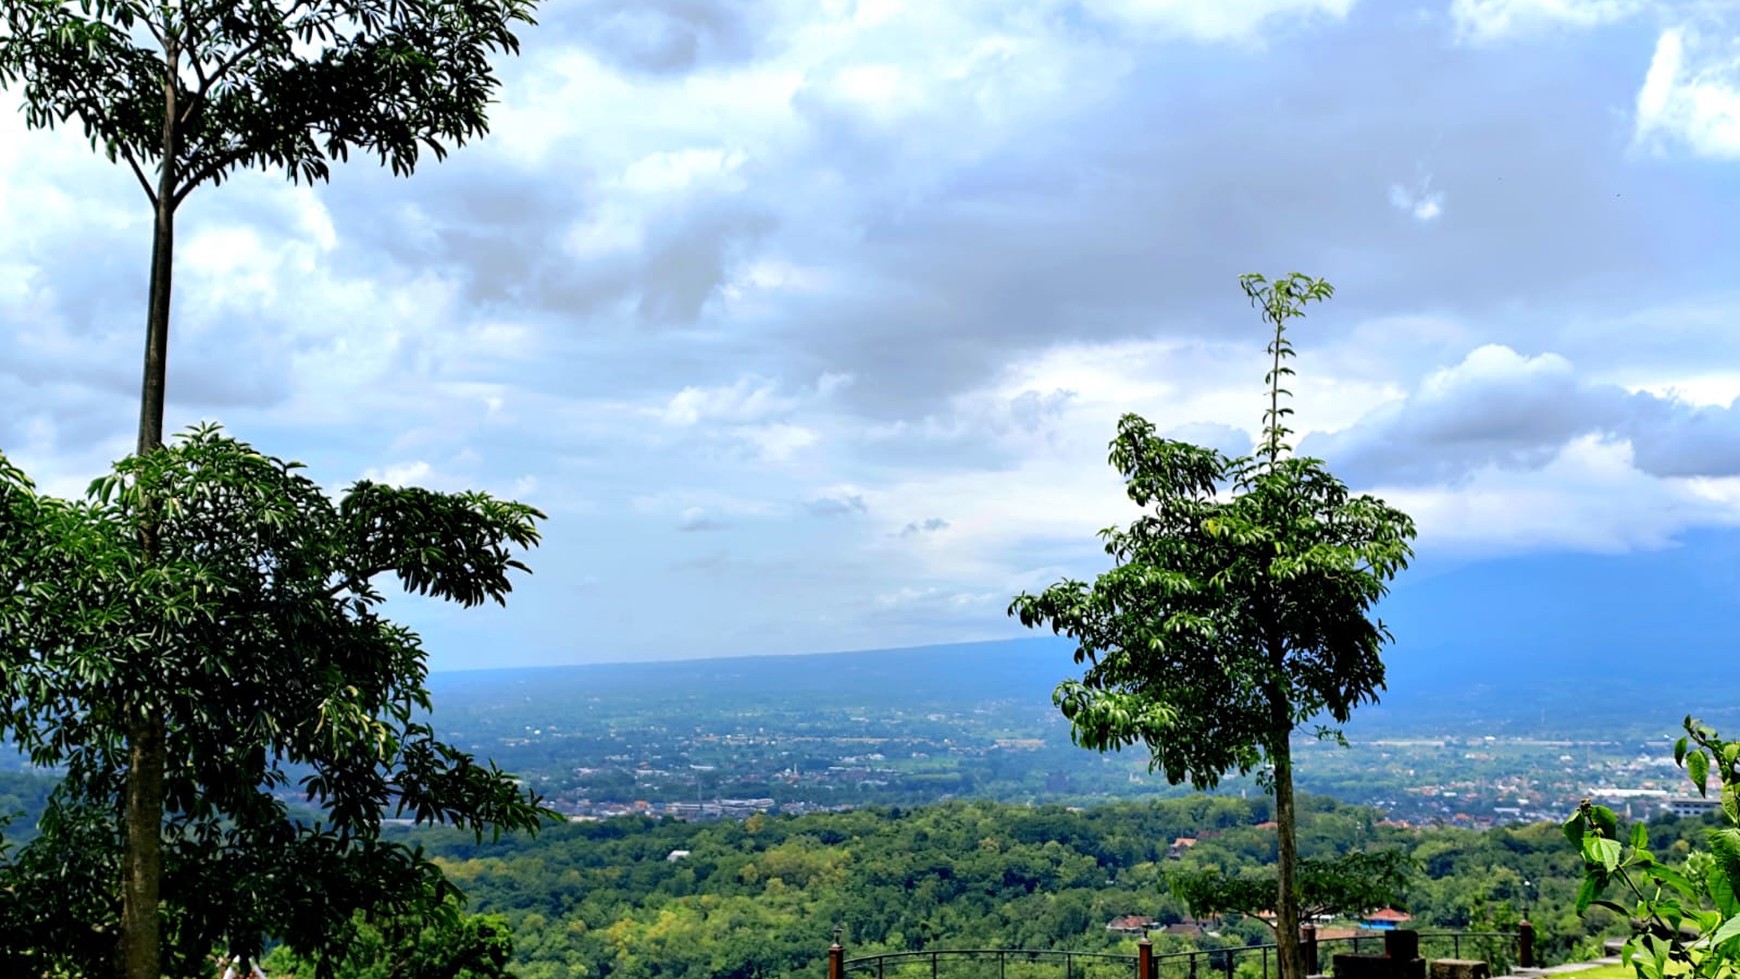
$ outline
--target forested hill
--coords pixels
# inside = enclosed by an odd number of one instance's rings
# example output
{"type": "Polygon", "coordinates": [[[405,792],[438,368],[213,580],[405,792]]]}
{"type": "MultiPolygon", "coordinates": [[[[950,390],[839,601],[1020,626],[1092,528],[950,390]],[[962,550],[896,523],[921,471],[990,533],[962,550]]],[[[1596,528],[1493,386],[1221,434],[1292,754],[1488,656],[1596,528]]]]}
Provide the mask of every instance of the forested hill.
{"type": "MultiPolygon", "coordinates": [[[[480,844],[455,834],[418,833],[470,898],[470,910],[505,916],[514,931],[521,978],[712,979],[820,975],[822,956],[837,924],[851,953],[930,948],[1003,947],[1133,950],[1130,937],[1109,934],[1105,926],[1114,917],[1143,914],[1168,925],[1183,922],[1186,908],[1162,889],[1166,872],[1190,865],[1253,871],[1275,858],[1267,799],[1198,796],[1075,810],[978,802],[702,823],[627,818],[554,827],[539,837],[480,844]]],[[[1480,832],[1457,829],[1414,830],[1385,825],[1372,810],[1307,797],[1303,805],[1299,845],[1306,856],[1375,848],[1403,849],[1421,869],[1395,900],[1423,930],[1512,928],[1526,904],[1549,963],[1591,953],[1603,928],[1621,924],[1600,910],[1586,924],[1570,911],[1580,874],[1579,857],[1552,823],[1480,832]]],[[[1188,929],[1158,938],[1159,951],[1270,940],[1263,924],[1229,920],[1211,935],[1188,929]]],[[[1656,822],[1651,837],[1664,849],[1702,825],[1669,819],[1656,822]]]]}

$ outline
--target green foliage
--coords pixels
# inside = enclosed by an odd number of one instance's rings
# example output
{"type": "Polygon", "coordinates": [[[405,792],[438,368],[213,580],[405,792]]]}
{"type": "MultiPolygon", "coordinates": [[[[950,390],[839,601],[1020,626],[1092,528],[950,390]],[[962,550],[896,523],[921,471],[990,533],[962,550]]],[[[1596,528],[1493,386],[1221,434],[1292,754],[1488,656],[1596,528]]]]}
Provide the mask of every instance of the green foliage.
{"type": "Polygon", "coordinates": [[[1715,774],[1723,824],[1706,830],[1704,850],[1691,852],[1677,865],[1657,855],[1650,847],[1648,827],[1635,823],[1626,834],[1613,811],[1586,801],[1565,822],[1562,830],[1583,861],[1583,880],[1575,904],[1579,913],[1596,906],[1630,918],[1634,928],[1622,955],[1641,979],[1686,975],[1707,979],[1730,979],[1740,972],[1740,825],[1740,742],[1723,741],[1712,729],[1688,716],[1683,722],[1687,733],[1676,741],[1674,755],[1702,796],[1709,795],[1711,774],[1715,774]],[[1617,887],[1620,902],[1603,896],[1617,887]]]}
{"type": "MultiPolygon", "coordinates": [[[[513,939],[507,920],[498,915],[461,915],[454,900],[450,898],[443,914],[430,919],[422,916],[386,916],[374,922],[359,914],[354,936],[334,968],[345,979],[512,979],[513,939]]],[[[264,960],[264,971],[270,976],[286,979],[316,979],[320,966],[280,945],[264,960]]]]}
{"type": "MultiPolygon", "coordinates": [[[[699,979],[821,975],[825,950],[839,924],[848,956],[938,948],[1029,948],[1134,953],[1134,938],[1107,932],[1111,918],[1143,914],[1171,926],[1191,916],[1179,896],[1159,886],[1180,871],[1217,869],[1232,877],[1272,875],[1274,859],[1267,798],[1196,796],[1077,809],[981,802],[693,823],[632,818],[553,827],[532,841],[516,835],[482,845],[451,831],[415,832],[479,912],[504,917],[514,930],[516,973],[522,978],[699,979]],[[1182,858],[1167,855],[1171,842],[1182,835],[1199,840],[1182,858]]],[[[1305,797],[1300,804],[1301,863],[1333,863],[1338,854],[1391,852],[1437,866],[1431,875],[1409,876],[1393,897],[1425,932],[1515,923],[1518,900],[1529,899],[1543,961],[1560,962],[1592,937],[1571,910],[1581,867],[1551,824],[1481,833],[1462,829],[1412,829],[1381,825],[1371,810],[1305,797]]],[[[1257,921],[1205,921],[1211,933],[1153,934],[1156,953],[1273,942],[1275,935],[1257,921]]],[[[1513,954],[1501,938],[1480,952],[1496,963],[1513,954]]],[[[1450,956],[1451,942],[1427,940],[1427,956],[1450,956]]],[[[1240,955],[1238,969],[1260,967],[1260,957],[1240,955]]],[[[1060,965],[1031,976],[1061,976],[1060,965]]]]}
{"type": "MultiPolygon", "coordinates": [[[[1368,852],[1360,851],[1301,859],[1295,884],[1302,919],[1327,915],[1356,918],[1366,912],[1398,903],[1416,867],[1412,859],[1402,850],[1388,849],[1368,852]]],[[[1255,916],[1273,910],[1278,884],[1272,866],[1267,872],[1252,868],[1233,874],[1217,866],[1176,870],[1166,874],[1166,885],[1199,919],[1231,913],[1255,916]]]]}
{"type": "Polygon", "coordinates": [[[282,170],[294,180],[326,179],[332,162],[357,151],[374,154],[396,173],[410,174],[424,148],[437,155],[486,131],[486,110],[499,84],[488,61],[494,52],[518,52],[515,23],[531,23],[531,0],[315,0],[290,4],[225,2],[160,4],[137,0],[16,0],[5,4],[5,32],[0,35],[0,82],[24,96],[27,124],[45,128],[77,119],[95,148],[130,165],[151,198],[166,192],[170,210],[201,182],[219,182],[237,167],[282,170]],[[166,163],[171,185],[154,187],[143,171],[166,163]]]}
{"type": "Polygon", "coordinates": [[[1412,520],[1373,497],[1352,494],[1315,459],[1283,457],[1286,413],[1277,402],[1291,349],[1281,331],[1286,319],[1301,315],[1304,301],[1328,296],[1328,284],[1294,274],[1265,292],[1260,276],[1241,280],[1254,300],[1264,305],[1276,329],[1263,455],[1230,459],[1215,450],[1157,436],[1153,424],[1135,415],[1123,416],[1109,459],[1126,481],[1128,498],[1149,512],[1125,528],[1111,527],[1100,534],[1116,566],[1092,583],[1063,580],[1038,595],[1019,595],[1009,609],[1027,627],[1045,626],[1077,640],[1076,661],[1089,666],[1083,678],[1060,683],[1055,698],[1080,744],[1100,751],[1142,743],[1169,780],[1210,788],[1230,769],[1246,775],[1283,751],[1295,725],[1325,712],[1340,724],[1359,703],[1374,699],[1385,677],[1379,653],[1389,633],[1367,613],[1411,555],[1412,520]]]}
{"type": "Polygon", "coordinates": [[[207,426],[165,448],[121,461],[78,502],[38,495],[23,474],[0,458],[0,731],[40,765],[65,771],[33,840],[7,858],[0,896],[0,948],[13,957],[0,972],[20,974],[58,964],[93,974],[107,966],[119,912],[120,816],[130,712],[153,704],[165,727],[164,970],[174,976],[200,972],[213,947],[255,957],[269,937],[319,959],[343,952],[357,910],[441,914],[449,888],[436,865],[418,849],[380,839],[384,816],[463,827],[474,834],[536,828],[547,814],[504,772],[438,740],[427,722],[426,655],[416,634],[380,616],[379,576],[392,573],[404,589],[469,605],[506,599],[519,550],[536,545],[538,510],[478,493],[445,494],[359,482],[335,503],[293,463],[269,458],[207,426]],[[317,814],[303,819],[289,805],[297,796],[317,814]]]}

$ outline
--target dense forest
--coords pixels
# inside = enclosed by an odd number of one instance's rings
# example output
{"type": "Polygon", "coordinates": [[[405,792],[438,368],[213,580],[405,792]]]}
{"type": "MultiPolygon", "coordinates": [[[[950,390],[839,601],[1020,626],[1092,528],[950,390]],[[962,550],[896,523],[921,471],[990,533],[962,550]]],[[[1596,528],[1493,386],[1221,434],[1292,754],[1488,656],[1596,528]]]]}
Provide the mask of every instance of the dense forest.
{"type": "MultiPolygon", "coordinates": [[[[975,802],[699,823],[630,818],[555,826],[537,837],[478,842],[446,832],[415,832],[469,897],[468,911],[502,918],[514,934],[516,973],[524,979],[680,977],[684,979],[817,975],[836,929],[851,955],[907,949],[1010,947],[1133,952],[1134,937],[1107,931],[1112,918],[1138,914],[1181,927],[1155,937],[1157,951],[1269,942],[1267,926],[1253,918],[1208,922],[1200,933],[1190,927],[1188,909],[1165,888],[1167,872],[1188,867],[1257,868],[1275,859],[1268,798],[1200,796],[1078,809],[975,802]]],[[[1387,823],[1377,811],[1310,797],[1303,806],[1300,839],[1303,856],[1386,849],[1405,851],[1416,864],[1413,880],[1394,901],[1422,929],[1511,929],[1525,911],[1538,928],[1540,954],[1549,963],[1594,955],[1602,935],[1623,932],[1623,923],[1599,908],[1580,919],[1572,910],[1581,862],[1555,825],[1544,823],[1481,832],[1452,828],[1413,828],[1387,823]]],[[[1662,847],[1682,852],[1704,823],[1664,817],[1651,825],[1651,837],[1662,847]]]]}

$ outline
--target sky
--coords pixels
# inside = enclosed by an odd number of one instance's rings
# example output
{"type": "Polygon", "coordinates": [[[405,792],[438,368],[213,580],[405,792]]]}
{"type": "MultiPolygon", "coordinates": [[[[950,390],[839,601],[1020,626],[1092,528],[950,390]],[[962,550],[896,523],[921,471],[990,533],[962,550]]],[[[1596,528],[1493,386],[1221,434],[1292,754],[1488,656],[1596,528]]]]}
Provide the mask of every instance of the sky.
{"type": "MultiPolygon", "coordinates": [[[[212,419],[269,454],[298,459],[334,491],[359,478],[510,495],[546,510],[545,540],[506,609],[463,610],[402,598],[389,607],[422,632],[436,669],[875,648],[1015,636],[1010,596],[1107,567],[1094,533],[1135,514],[1105,456],[1118,416],[1137,411],[1167,435],[1244,453],[1262,420],[1265,325],[1239,292],[1240,272],[1325,276],[1338,291],[1294,327],[1297,447],[1417,519],[1418,580],[1550,558],[1554,567],[1657,578],[1740,523],[1740,11],[1711,0],[549,0],[502,75],[491,135],[404,179],[357,160],[314,188],[255,173],[196,191],[180,212],[167,429],[212,419]]],[[[0,448],[49,491],[71,496],[132,448],[136,417],[151,212],[130,173],[96,156],[76,131],[33,132],[10,110],[0,119],[0,448]]],[[[1574,613],[1576,575],[1541,593],[1574,613]]]]}

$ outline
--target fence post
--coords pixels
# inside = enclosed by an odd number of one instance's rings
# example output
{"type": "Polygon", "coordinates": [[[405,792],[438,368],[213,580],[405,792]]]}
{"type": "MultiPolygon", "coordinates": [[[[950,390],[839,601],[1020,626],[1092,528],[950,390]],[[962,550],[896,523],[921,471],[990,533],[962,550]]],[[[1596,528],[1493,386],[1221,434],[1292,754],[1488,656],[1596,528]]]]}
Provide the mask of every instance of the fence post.
{"type": "Polygon", "coordinates": [[[828,951],[828,979],[843,979],[843,959],[844,949],[837,939],[830,947],[828,951]]]}
{"type": "Polygon", "coordinates": [[[1526,919],[1518,923],[1519,968],[1534,968],[1534,926],[1526,919]]]}
{"type": "Polygon", "coordinates": [[[1152,952],[1152,941],[1145,936],[1138,941],[1137,979],[1154,979],[1152,952]]]}
{"type": "Polygon", "coordinates": [[[1320,970],[1319,966],[1317,940],[1317,929],[1313,923],[1307,922],[1302,927],[1302,950],[1306,975],[1317,975],[1320,970]]]}

